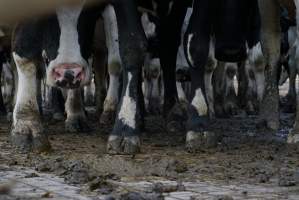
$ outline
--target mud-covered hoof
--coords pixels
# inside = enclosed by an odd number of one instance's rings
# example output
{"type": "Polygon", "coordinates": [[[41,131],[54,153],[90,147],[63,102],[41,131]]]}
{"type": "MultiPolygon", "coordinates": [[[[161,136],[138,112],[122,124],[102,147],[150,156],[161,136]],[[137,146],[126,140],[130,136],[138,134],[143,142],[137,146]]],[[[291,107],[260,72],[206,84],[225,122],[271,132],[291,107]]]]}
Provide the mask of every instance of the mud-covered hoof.
{"type": "Polygon", "coordinates": [[[168,132],[172,133],[176,132],[180,132],[185,131],[185,123],[187,119],[187,111],[183,104],[176,104],[172,109],[167,116],[166,121],[166,128],[168,132]]]}
{"type": "Polygon", "coordinates": [[[110,154],[119,154],[132,155],[136,154],[140,152],[140,140],[138,136],[125,136],[127,137],[121,136],[111,135],[108,140],[107,147],[107,152],[110,154]]]}
{"type": "Polygon", "coordinates": [[[47,137],[43,132],[42,130],[42,126],[40,122],[28,121],[23,121],[19,120],[13,128],[11,132],[11,140],[12,144],[22,151],[27,152],[33,151],[38,152],[42,152],[49,151],[51,148],[50,144],[47,137]]]}
{"type": "Polygon", "coordinates": [[[216,134],[212,132],[207,131],[201,132],[190,131],[187,133],[186,140],[186,148],[188,152],[195,152],[199,150],[203,150],[208,148],[212,148],[217,146],[218,138],[216,134]]]}
{"type": "Polygon", "coordinates": [[[114,111],[104,111],[101,116],[100,119],[100,125],[113,125],[115,120],[116,112],[114,111]]]}
{"type": "Polygon", "coordinates": [[[53,120],[58,121],[63,121],[64,119],[64,114],[60,112],[57,112],[53,113],[53,117],[52,115],[53,120]]]}
{"type": "Polygon", "coordinates": [[[65,128],[66,132],[73,133],[87,132],[91,132],[92,130],[92,129],[87,121],[85,117],[75,117],[77,118],[67,119],[65,123],[65,128]]]}
{"type": "Polygon", "coordinates": [[[299,136],[298,132],[297,134],[292,132],[288,135],[287,142],[289,144],[299,144],[299,136]]]}

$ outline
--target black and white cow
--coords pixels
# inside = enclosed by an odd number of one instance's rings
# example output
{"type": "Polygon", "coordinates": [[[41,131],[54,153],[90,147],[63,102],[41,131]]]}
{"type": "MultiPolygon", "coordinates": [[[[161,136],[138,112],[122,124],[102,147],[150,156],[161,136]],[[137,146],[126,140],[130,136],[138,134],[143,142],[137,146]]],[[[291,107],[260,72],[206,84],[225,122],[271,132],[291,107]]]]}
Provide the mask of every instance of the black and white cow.
{"type": "MultiPolygon", "coordinates": [[[[14,59],[16,63],[18,72],[18,85],[17,98],[13,116],[12,141],[15,145],[24,149],[33,149],[39,151],[43,151],[49,149],[50,145],[48,141],[47,136],[43,133],[43,129],[39,115],[36,97],[37,93],[36,86],[36,74],[41,65],[43,50],[49,61],[49,65],[46,70],[47,85],[69,89],[68,94],[70,98],[66,101],[67,119],[73,121],[82,116],[82,110],[77,107],[81,96],[79,87],[86,85],[90,81],[91,75],[91,70],[88,64],[88,59],[91,55],[91,48],[95,24],[101,10],[99,7],[85,9],[83,1],[82,4],[74,6],[57,8],[55,15],[20,23],[15,31],[12,50],[14,59]]],[[[116,18],[118,31],[120,55],[123,72],[123,89],[115,123],[113,130],[109,138],[107,147],[109,153],[134,153],[138,151],[140,144],[139,135],[142,122],[141,109],[141,68],[146,48],[146,44],[145,35],[138,19],[137,8],[134,1],[119,0],[111,2],[113,6],[107,5],[116,18]]]]}
{"type": "Polygon", "coordinates": [[[236,0],[218,1],[210,1],[201,0],[193,2],[193,11],[187,31],[185,35],[185,51],[189,62],[191,66],[190,70],[192,86],[192,101],[188,112],[187,131],[186,144],[188,149],[192,150],[200,148],[214,146],[217,142],[217,136],[212,132],[208,131],[207,107],[205,104],[206,98],[204,95],[205,90],[204,75],[205,66],[208,62],[210,48],[210,44],[212,40],[211,36],[213,36],[215,58],[219,61],[223,62],[236,63],[245,61],[247,56],[246,43],[248,39],[247,35],[251,28],[251,21],[250,14],[256,9],[257,3],[256,1],[247,0],[241,2],[236,0]]]}

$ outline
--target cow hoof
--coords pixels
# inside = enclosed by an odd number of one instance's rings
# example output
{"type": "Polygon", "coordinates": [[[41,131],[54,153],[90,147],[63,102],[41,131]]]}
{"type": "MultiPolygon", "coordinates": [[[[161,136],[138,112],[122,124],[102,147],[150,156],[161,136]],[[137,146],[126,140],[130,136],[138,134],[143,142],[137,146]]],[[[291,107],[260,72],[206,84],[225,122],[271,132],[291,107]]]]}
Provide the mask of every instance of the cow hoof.
{"type": "Polygon", "coordinates": [[[132,155],[136,154],[140,152],[140,140],[138,136],[129,136],[125,137],[121,136],[111,135],[108,140],[107,147],[107,152],[110,154],[117,154],[132,155]]]}
{"type": "Polygon", "coordinates": [[[28,121],[18,120],[16,124],[13,128],[11,132],[11,140],[12,144],[22,151],[29,152],[29,151],[44,152],[48,151],[52,148],[51,147],[46,135],[44,133],[43,135],[42,126],[40,122],[36,122],[33,120],[28,121]]]}
{"type": "Polygon", "coordinates": [[[299,134],[291,133],[288,135],[287,142],[287,143],[292,144],[299,144],[299,134]]]}
{"type": "Polygon", "coordinates": [[[66,132],[73,133],[87,132],[91,132],[92,130],[87,121],[85,117],[80,116],[80,117],[73,118],[71,119],[67,119],[65,123],[65,128],[66,132]]]}
{"type": "Polygon", "coordinates": [[[114,111],[104,111],[101,116],[100,119],[100,124],[103,125],[111,125],[113,124],[115,120],[116,112],[114,111]]]}
{"type": "Polygon", "coordinates": [[[55,112],[52,117],[55,121],[63,121],[64,120],[64,116],[63,113],[57,112],[55,112]]]}
{"type": "Polygon", "coordinates": [[[197,150],[201,150],[209,148],[212,148],[217,146],[218,138],[216,134],[215,133],[206,131],[202,132],[189,131],[187,134],[186,139],[186,148],[188,152],[196,152],[197,150]]]}
{"type": "Polygon", "coordinates": [[[176,104],[172,109],[168,115],[166,121],[166,128],[168,132],[172,133],[176,132],[180,132],[185,131],[185,122],[187,119],[187,112],[185,108],[180,104],[176,104]]]}

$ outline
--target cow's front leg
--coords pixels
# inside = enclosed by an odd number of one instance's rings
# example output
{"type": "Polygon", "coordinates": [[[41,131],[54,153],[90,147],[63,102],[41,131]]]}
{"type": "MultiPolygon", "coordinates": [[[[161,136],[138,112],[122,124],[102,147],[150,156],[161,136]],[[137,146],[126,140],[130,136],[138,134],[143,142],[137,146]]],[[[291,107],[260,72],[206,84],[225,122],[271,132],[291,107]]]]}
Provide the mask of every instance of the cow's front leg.
{"type": "Polygon", "coordinates": [[[208,2],[207,4],[195,0],[193,13],[191,17],[188,29],[185,36],[184,45],[188,60],[191,65],[190,70],[191,79],[192,87],[192,101],[188,111],[187,131],[186,142],[186,147],[188,151],[194,151],[199,149],[213,147],[217,142],[216,138],[214,133],[208,130],[209,121],[207,115],[208,110],[206,100],[204,96],[204,78],[205,66],[208,60],[210,40],[210,28],[209,23],[201,23],[201,21],[208,21],[210,17],[203,17],[205,16],[198,17],[199,12],[201,12],[197,9],[206,6],[203,8],[209,10],[210,6],[208,2]],[[198,26],[199,23],[203,26],[198,26]]]}
{"type": "Polygon", "coordinates": [[[49,150],[50,146],[47,137],[43,132],[43,127],[41,122],[37,100],[37,90],[36,83],[37,85],[36,73],[37,71],[36,64],[30,59],[20,57],[17,53],[12,53],[17,67],[18,75],[18,87],[17,94],[16,103],[13,114],[13,125],[11,133],[12,139],[12,143],[16,146],[23,150],[29,150],[44,151],[49,150]]]}
{"type": "Polygon", "coordinates": [[[91,130],[88,124],[84,109],[83,101],[81,93],[81,89],[80,88],[78,89],[69,89],[67,92],[67,99],[65,105],[65,109],[67,114],[67,118],[65,122],[65,127],[67,132],[72,132],[70,133],[79,132],[87,132],[91,130]]]}
{"type": "Polygon", "coordinates": [[[265,87],[264,96],[261,104],[260,105],[260,117],[262,121],[266,126],[266,128],[273,130],[277,130],[279,127],[279,101],[277,81],[277,68],[280,55],[280,36],[281,38],[279,6],[278,1],[272,0],[259,0],[259,5],[261,16],[261,41],[263,53],[265,57],[266,62],[265,75],[265,87]]]}
{"type": "Polygon", "coordinates": [[[143,110],[141,110],[143,98],[141,86],[141,68],[143,64],[146,48],[146,40],[137,12],[137,6],[135,5],[135,1],[119,0],[114,5],[114,7],[116,14],[118,26],[118,31],[120,43],[120,52],[123,68],[123,87],[120,104],[118,110],[113,130],[109,137],[107,147],[107,151],[112,154],[133,154],[140,151],[140,139],[139,137],[143,121],[142,114],[143,110]]]}

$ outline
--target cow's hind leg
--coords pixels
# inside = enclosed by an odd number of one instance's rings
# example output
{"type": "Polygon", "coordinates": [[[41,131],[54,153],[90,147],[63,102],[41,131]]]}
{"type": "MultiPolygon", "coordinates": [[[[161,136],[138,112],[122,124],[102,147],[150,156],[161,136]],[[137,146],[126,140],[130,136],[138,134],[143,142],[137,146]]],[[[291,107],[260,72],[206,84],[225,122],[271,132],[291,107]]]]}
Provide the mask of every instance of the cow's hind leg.
{"type": "MultiPolygon", "coordinates": [[[[144,60],[146,48],[146,39],[141,24],[135,3],[135,1],[119,0],[120,1],[115,1],[114,8],[116,14],[118,25],[118,31],[120,43],[120,52],[123,68],[123,87],[120,104],[118,110],[113,130],[108,139],[107,150],[110,154],[134,154],[140,151],[140,139],[139,137],[143,123],[143,115],[142,104],[143,98],[141,86],[141,70],[144,60]]],[[[113,10],[113,7],[109,8],[113,10]]]]}
{"type": "Polygon", "coordinates": [[[70,133],[79,132],[88,132],[91,130],[88,124],[87,118],[84,110],[84,106],[82,97],[81,93],[81,89],[69,89],[67,92],[67,99],[65,105],[65,109],[67,114],[67,118],[65,122],[65,127],[67,132],[72,132],[70,133]]]}

